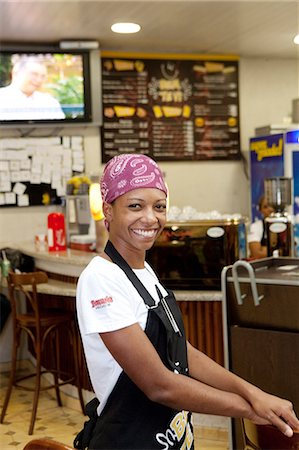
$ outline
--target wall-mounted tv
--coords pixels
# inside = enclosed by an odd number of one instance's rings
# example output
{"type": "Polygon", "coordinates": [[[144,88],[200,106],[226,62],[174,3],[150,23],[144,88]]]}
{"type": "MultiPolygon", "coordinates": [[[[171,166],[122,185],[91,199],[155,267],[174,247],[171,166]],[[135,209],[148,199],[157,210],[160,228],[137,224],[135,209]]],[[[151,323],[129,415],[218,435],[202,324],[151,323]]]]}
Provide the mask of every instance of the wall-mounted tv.
{"type": "Polygon", "coordinates": [[[66,124],[80,122],[91,122],[90,80],[89,51],[63,51],[59,49],[27,50],[11,50],[1,49],[0,54],[0,125],[19,124],[66,124]]]}

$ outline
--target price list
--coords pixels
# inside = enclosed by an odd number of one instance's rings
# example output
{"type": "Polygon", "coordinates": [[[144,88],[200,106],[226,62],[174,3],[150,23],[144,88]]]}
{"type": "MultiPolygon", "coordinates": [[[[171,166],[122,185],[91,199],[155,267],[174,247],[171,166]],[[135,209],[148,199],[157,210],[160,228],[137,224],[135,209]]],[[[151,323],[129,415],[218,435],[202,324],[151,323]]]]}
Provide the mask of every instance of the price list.
{"type": "Polygon", "coordinates": [[[107,161],[112,157],[121,153],[143,153],[151,156],[158,161],[185,160],[240,159],[238,88],[238,61],[194,60],[174,60],[103,57],[102,62],[102,87],[103,109],[102,144],[103,162],[107,161]]]}

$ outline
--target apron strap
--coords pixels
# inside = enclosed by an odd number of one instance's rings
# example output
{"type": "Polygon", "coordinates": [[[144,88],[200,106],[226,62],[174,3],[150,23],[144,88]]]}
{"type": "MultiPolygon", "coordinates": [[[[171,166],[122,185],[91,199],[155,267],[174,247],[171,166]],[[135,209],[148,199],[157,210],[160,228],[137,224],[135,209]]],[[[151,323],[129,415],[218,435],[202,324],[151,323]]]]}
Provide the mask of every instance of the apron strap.
{"type": "Polygon", "coordinates": [[[180,373],[188,374],[188,365],[186,344],[186,340],[183,323],[181,319],[181,328],[178,324],[172,310],[175,300],[172,294],[163,299],[163,297],[158,287],[156,286],[157,293],[160,300],[158,308],[155,301],[134,272],[129,265],[119,253],[109,239],[106,245],[104,251],[111,259],[116,264],[123,270],[138,292],[143,299],[146,305],[153,307],[152,311],[159,317],[165,328],[167,333],[167,358],[170,366],[175,372],[180,373]],[[172,302],[172,307],[168,303],[168,302],[172,302]]]}
{"type": "Polygon", "coordinates": [[[129,265],[120,254],[116,249],[109,239],[106,245],[104,251],[111,259],[114,263],[118,265],[125,273],[147,305],[150,307],[152,307],[156,305],[155,301],[134,272],[129,265]]]}

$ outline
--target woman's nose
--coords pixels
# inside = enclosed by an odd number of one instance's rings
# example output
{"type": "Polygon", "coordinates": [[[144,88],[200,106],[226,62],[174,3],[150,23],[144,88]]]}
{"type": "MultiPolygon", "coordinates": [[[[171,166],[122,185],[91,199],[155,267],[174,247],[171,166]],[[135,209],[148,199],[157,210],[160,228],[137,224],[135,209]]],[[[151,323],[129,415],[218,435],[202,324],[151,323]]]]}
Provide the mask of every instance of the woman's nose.
{"type": "Polygon", "coordinates": [[[144,216],[143,216],[145,220],[151,223],[157,222],[157,217],[155,211],[151,208],[146,208],[144,211],[144,216]]]}

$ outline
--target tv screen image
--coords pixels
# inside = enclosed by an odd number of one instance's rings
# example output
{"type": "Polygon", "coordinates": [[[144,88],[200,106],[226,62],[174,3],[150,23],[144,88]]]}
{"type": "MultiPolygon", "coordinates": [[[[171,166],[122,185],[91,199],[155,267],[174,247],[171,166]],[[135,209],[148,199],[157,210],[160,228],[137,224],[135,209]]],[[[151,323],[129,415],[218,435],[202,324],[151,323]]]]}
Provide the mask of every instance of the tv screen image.
{"type": "Polygon", "coordinates": [[[46,51],[42,52],[23,52],[1,51],[0,56],[0,120],[1,124],[10,123],[32,123],[57,121],[58,122],[82,122],[91,120],[89,82],[89,66],[88,53],[46,51]]]}

